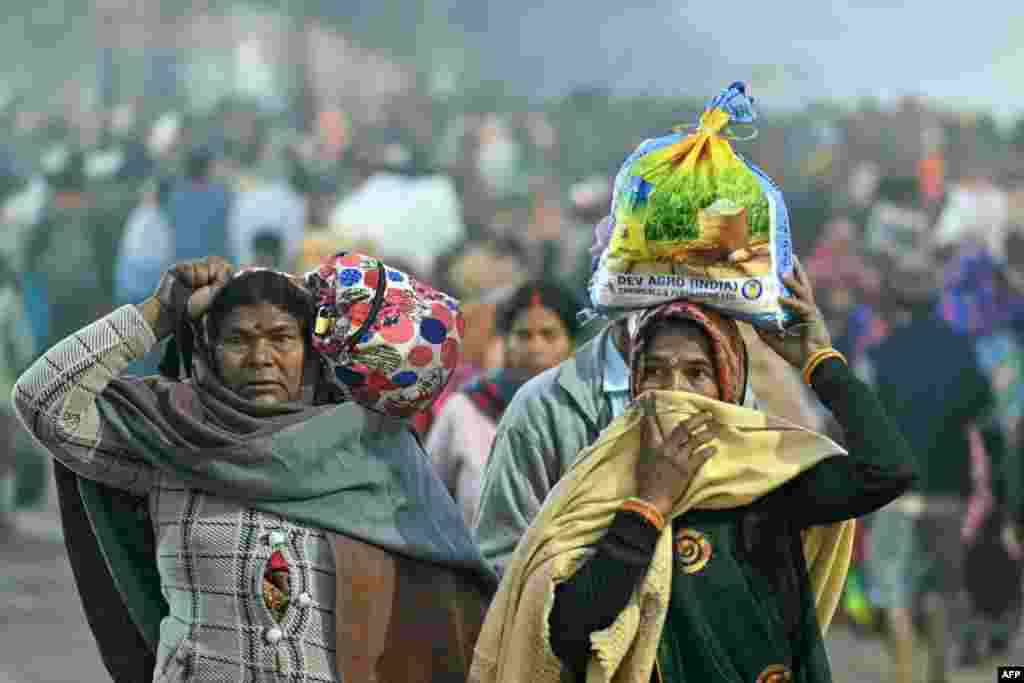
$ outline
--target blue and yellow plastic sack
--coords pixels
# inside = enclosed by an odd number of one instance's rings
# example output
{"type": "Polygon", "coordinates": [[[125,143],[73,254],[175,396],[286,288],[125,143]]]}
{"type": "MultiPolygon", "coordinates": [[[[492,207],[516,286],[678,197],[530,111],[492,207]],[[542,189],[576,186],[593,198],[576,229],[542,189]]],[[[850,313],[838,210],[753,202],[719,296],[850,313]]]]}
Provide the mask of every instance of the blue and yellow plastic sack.
{"type": "Polygon", "coordinates": [[[783,329],[791,320],[791,314],[779,305],[778,298],[787,294],[781,278],[792,271],[793,263],[788,214],[781,192],[769,177],[734,151],[731,140],[751,139],[755,134],[756,111],[743,83],[735,83],[709,102],[694,129],[643,142],[625,161],[616,177],[611,211],[612,236],[597,265],[589,289],[595,311],[606,314],[653,306],[680,298],[715,307],[726,314],[766,328],[783,329]]]}

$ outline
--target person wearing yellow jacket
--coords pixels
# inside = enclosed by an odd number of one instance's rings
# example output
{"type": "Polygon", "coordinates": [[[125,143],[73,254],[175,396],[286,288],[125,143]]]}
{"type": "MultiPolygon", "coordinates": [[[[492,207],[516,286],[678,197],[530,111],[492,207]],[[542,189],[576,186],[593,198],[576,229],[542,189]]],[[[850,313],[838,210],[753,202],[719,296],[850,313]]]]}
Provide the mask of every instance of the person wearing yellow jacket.
{"type": "Polygon", "coordinates": [[[759,333],[766,344],[799,369],[845,432],[848,453],[826,437],[743,406],[746,378],[745,348],[736,323],[698,305],[676,301],[630,317],[631,404],[578,459],[553,489],[509,561],[477,643],[470,678],[474,683],[560,680],[675,683],[716,680],[767,683],[817,683],[832,680],[822,637],[837,606],[852,551],[853,519],[880,508],[907,490],[916,476],[909,449],[868,387],[856,379],[834,349],[802,267],[785,281],[793,296],[782,300],[804,323],[787,336],[759,333]]]}

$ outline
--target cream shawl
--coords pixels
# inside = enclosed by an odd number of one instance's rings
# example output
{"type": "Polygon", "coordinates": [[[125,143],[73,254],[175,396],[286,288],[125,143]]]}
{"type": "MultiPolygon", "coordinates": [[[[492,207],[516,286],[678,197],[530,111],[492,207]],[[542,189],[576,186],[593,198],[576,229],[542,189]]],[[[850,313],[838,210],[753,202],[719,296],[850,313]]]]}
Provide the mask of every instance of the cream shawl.
{"type": "MultiPolygon", "coordinates": [[[[473,683],[556,683],[566,674],[561,662],[551,649],[548,624],[556,585],[570,577],[606,531],[624,499],[636,495],[635,471],[642,431],[640,403],[635,401],[577,460],[552,491],[519,544],[488,612],[475,652],[469,680],[473,683]]],[[[692,509],[724,509],[748,505],[828,457],[846,453],[827,438],[766,414],[692,394],[657,392],[658,418],[666,435],[677,423],[700,411],[708,411],[726,427],[715,443],[719,452],[706,463],[676,505],[673,519],[692,509]]],[[[655,662],[656,650],[668,611],[672,578],[672,530],[668,524],[658,540],[648,573],[614,623],[606,630],[592,634],[592,652],[586,678],[588,683],[649,683],[655,662]]],[[[840,598],[852,554],[854,526],[853,520],[829,526],[813,528],[804,533],[804,552],[822,633],[827,629],[840,598]]]]}

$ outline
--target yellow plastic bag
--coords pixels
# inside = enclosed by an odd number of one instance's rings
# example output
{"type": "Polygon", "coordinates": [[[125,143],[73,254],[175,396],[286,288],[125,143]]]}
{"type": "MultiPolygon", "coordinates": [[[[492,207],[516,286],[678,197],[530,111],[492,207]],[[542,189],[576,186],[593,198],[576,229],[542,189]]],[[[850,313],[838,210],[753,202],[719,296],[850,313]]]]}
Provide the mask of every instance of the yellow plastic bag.
{"type": "Polygon", "coordinates": [[[708,104],[695,130],[646,141],[626,160],[616,179],[612,207],[612,233],[608,248],[600,259],[591,284],[591,301],[599,312],[647,307],[677,299],[688,299],[722,309],[726,313],[761,326],[780,328],[788,324],[790,314],[777,303],[785,291],[781,277],[793,268],[788,216],[781,192],[767,176],[735,152],[729,139],[737,139],[737,126],[752,126],[757,117],[742,83],[735,83],[708,104]]]}

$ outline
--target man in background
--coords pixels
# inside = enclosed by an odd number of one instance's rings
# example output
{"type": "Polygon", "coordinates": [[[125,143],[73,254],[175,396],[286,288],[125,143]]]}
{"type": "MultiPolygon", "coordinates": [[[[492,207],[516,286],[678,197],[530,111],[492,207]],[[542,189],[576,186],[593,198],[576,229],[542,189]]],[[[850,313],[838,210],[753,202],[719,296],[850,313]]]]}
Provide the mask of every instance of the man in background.
{"type": "Polygon", "coordinates": [[[970,337],[959,334],[937,315],[938,282],[933,261],[919,249],[891,263],[881,299],[890,334],[867,352],[862,369],[917,458],[918,480],[912,491],[876,513],[872,526],[870,564],[880,606],[886,611],[895,682],[912,683],[916,614],[920,614],[928,655],[927,680],[936,683],[948,681],[947,661],[955,610],[963,605],[964,530],[972,487],[972,449],[983,448],[974,425],[993,402],[990,385],[979,366],[970,337]]]}

